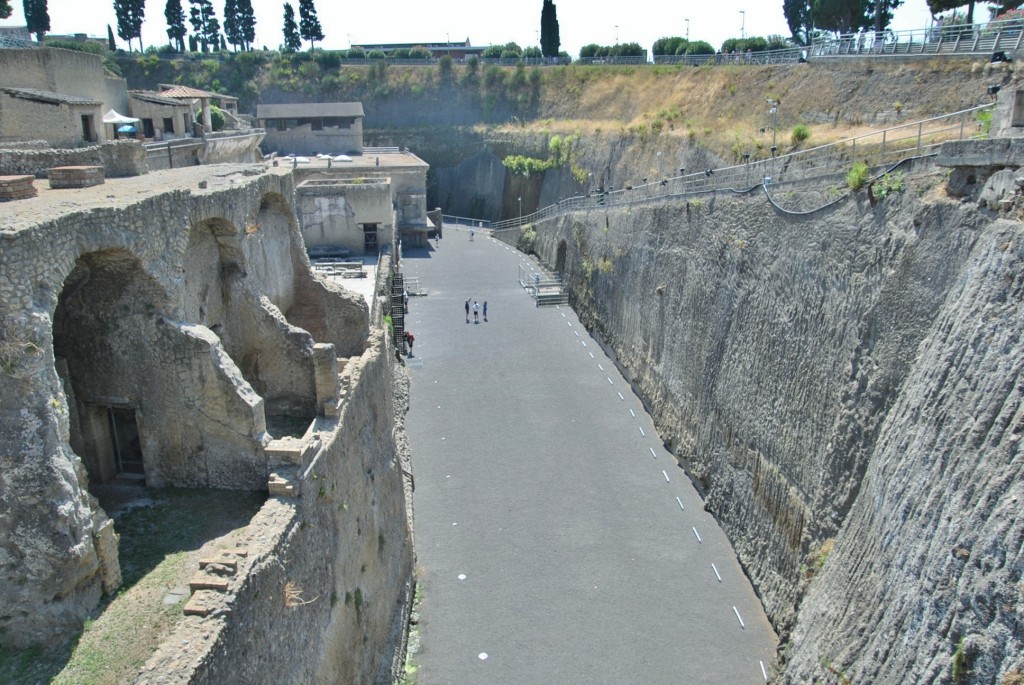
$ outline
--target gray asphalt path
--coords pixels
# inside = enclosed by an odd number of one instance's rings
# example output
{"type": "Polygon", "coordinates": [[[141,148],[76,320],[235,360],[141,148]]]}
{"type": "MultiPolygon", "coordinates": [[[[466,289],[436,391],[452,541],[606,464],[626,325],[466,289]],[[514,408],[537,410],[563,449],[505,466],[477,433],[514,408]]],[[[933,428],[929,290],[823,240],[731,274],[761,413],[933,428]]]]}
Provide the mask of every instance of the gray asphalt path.
{"type": "Polygon", "coordinates": [[[417,684],[426,685],[682,684],[758,684],[773,655],[777,639],[723,532],[705,511],[695,490],[662,445],[640,401],[568,307],[537,308],[518,282],[517,266],[531,260],[478,232],[471,243],[467,231],[447,225],[440,247],[406,252],[403,267],[406,275],[418,276],[427,295],[412,298],[406,326],[416,335],[408,428],[412,449],[416,548],[422,595],[417,684]],[[466,323],[465,299],[488,302],[488,322],[466,323]]]}

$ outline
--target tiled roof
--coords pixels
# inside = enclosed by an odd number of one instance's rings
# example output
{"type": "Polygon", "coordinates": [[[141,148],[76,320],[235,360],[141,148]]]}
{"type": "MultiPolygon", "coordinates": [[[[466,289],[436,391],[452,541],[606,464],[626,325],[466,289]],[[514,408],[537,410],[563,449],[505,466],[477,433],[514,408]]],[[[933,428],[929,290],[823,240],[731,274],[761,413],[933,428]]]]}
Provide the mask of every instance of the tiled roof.
{"type": "Polygon", "coordinates": [[[29,88],[20,88],[2,87],[0,91],[14,97],[49,104],[64,104],[73,105],[96,106],[102,105],[101,101],[86,97],[71,95],[49,91],[29,88]]]}
{"type": "Polygon", "coordinates": [[[236,98],[182,85],[178,85],[166,89],[159,93],[159,95],[172,98],[211,98],[237,100],[236,98]]]}
{"type": "Polygon", "coordinates": [[[129,91],[129,97],[155,104],[171,106],[188,106],[188,103],[184,103],[179,99],[168,97],[162,94],[146,91],[129,91]]]}

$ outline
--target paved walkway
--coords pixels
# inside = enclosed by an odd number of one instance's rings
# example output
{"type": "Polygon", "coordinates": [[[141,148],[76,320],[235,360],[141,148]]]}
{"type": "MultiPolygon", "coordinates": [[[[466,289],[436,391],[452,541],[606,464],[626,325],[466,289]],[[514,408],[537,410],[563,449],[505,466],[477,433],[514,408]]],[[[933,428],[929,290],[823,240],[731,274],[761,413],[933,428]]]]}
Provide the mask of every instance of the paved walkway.
{"type": "Polygon", "coordinates": [[[693,487],[659,441],[651,420],[620,374],[567,307],[538,308],[517,281],[517,266],[528,258],[479,233],[471,243],[467,231],[447,226],[439,247],[405,253],[404,272],[419,277],[427,296],[412,299],[406,325],[416,336],[408,427],[413,455],[416,550],[422,593],[419,653],[411,657],[418,668],[417,685],[693,684],[763,684],[761,662],[768,667],[777,640],[723,532],[705,511],[693,487]],[[465,299],[488,302],[488,321],[465,323],[465,299]]]}

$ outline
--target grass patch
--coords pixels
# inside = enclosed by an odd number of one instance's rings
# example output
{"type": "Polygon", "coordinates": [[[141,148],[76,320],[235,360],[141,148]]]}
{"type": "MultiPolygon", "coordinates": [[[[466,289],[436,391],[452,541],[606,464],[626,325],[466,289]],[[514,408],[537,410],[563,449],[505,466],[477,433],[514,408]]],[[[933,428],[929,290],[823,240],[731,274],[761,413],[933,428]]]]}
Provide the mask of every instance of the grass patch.
{"type": "Polygon", "coordinates": [[[865,186],[868,180],[869,174],[869,166],[864,162],[856,162],[847,174],[847,184],[851,189],[855,191],[859,190],[865,186]]]}
{"type": "Polygon", "coordinates": [[[154,489],[140,491],[147,506],[137,506],[115,517],[115,526],[121,536],[120,551],[123,585],[115,595],[105,599],[95,613],[95,618],[86,621],[80,634],[68,642],[0,652],[0,682],[16,685],[35,685],[44,681],[60,685],[115,685],[133,681],[140,668],[182,617],[182,602],[167,605],[162,602],[170,590],[187,588],[188,580],[197,567],[199,552],[203,545],[247,524],[265,500],[265,493],[199,489],[154,489]]]}

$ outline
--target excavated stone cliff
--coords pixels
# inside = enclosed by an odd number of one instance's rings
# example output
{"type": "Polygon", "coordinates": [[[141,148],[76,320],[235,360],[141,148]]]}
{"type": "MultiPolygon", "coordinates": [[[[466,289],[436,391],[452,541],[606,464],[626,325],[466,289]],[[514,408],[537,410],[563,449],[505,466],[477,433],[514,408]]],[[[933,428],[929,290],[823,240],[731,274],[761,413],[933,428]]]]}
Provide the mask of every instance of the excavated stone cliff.
{"type": "Polygon", "coordinates": [[[906,190],[874,204],[862,192],[809,215],[790,215],[768,202],[763,191],[586,212],[538,224],[536,250],[541,259],[563,270],[579,316],[603,339],[650,408],[665,442],[674,450],[705,494],[707,505],[728,532],[772,619],[789,643],[780,660],[784,682],[990,682],[1021,669],[1023,526],[1019,517],[1023,462],[1017,445],[1021,405],[1020,225],[945,196],[943,173],[927,172],[910,177],[906,190]]]}

